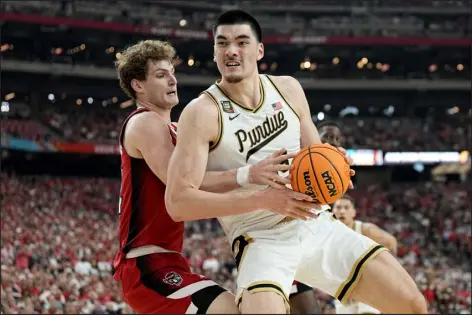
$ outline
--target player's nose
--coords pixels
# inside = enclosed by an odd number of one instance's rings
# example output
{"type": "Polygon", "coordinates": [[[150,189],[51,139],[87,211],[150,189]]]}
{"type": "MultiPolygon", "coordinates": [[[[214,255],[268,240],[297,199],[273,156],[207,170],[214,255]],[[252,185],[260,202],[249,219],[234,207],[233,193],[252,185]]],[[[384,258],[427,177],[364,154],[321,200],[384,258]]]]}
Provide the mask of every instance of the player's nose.
{"type": "Polygon", "coordinates": [[[177,84],[177,80],[175,76],[173,75],[172,75],[169,80],[169,85],[171,86],[175,86],[177,84]]]}
{"type": "Polygon", "coordinates": [[[227,50],[226,48],[225,55],[228,57],[232,57],[237,56],[237,51],[238,53],[237,47],[234,46],[236,45],[228,45],[227,50]]]}

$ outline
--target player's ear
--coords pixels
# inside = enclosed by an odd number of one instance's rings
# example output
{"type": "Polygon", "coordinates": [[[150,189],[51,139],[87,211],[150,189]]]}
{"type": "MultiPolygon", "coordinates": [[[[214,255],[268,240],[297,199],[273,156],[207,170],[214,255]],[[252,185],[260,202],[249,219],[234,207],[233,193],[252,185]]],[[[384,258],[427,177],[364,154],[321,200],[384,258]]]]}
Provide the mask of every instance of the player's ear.
{"type": "Polygon", "coordinates": [[[357,213],[354,207],[353,212],[353,217],[355,218],[357,213]]]}
{"type": "Polygon", "coordinates": [[[260,61],[264,56],[264,46],[261,42],[260,44],[259,42],[258,47],[257,61],[260,61]]]}
{"type": "Polygon", "coordinates": [[[213,62],[216,62],[216,55],[214,53],[213,58],[213,62]]]}
{"type": "Polygon", "coordinates": [[[136,93],[140,93],[142,91],[143,87],[140,81],[136,79],[133,79],[131,82],[131,86],[136,93]]]}

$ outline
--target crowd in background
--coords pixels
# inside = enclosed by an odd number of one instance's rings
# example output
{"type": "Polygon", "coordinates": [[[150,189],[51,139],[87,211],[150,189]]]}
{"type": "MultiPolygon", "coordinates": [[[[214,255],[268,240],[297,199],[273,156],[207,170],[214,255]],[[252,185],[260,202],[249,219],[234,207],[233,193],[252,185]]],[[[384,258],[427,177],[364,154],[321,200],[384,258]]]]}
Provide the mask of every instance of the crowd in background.
{"type": "MultiPolygon", "coordinates": [[[[460,151],[468,148],[468,129],[466,121],[460,125],[459,120],[399,118],[335,118],[344,134],[348,136],[344,140],[346,147],[354,149],[380,149],[386,151],[460,151]]],[[[108,110],[74,111],[67,112],[51,111],[46,110],[39,120],[26,120],[10,119],[3,122],[0,130],[7,134],[24,139],[79,142],[118,144],[119,129],[129,112],[108,110]]]]}
{"type": "MultiPolygon", "coordinates": [[[[1,173],[1,278],[1,307],[3,313],[40,314],[85,313],[131,313],[130,308],[122,301],[119,285],[111,276],[112,261],[118,249],[117,229],[118,225],[117,205],[119,190],[119,181],[114,179],[84,178],[68,178],[41,176],[16,176],[12,174],[1,173]]],[[[386,187],[376,186],[358,187],[351,193],[357,202],[358,218],[378,224],[395,235],[399,241],[398,258],[414,278],[427,299],[430,313],[455,314],[470,314],[471,300],[471,273],[470,264],[472,243],[470,205],[472,201],[471,183],[426,183],[399,184],[386,187]]],[[[194,271],[209,276],[229,290],[234,291],[235,264],[229,249],[229,245],[216,219],[187,222],[184,254],[194,271]]],[[[321,292],[317,292],[324,313],[334,313],[332,298],[321,292]]]]}

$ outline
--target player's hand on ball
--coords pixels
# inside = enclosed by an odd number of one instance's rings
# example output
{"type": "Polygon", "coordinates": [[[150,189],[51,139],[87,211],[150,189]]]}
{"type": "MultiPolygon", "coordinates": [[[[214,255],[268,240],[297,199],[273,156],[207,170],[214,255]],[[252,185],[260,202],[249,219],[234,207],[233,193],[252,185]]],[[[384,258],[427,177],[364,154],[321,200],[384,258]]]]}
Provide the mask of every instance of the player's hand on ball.
{"type": "MultiPolygon", "coordinates": [[[[337,147],[338,152],[339,151],[345,156],[346,160],[349,164],[349,165],[353,165],[353,159],[347,155],[347,151],[345,149],[341,147],[337,147]]],[[[350,177],[355,176],[355,170],[351,169],[350,170],[350,177]]],[[[354,188],[352,181],[352,179],[349,184],[349,188],[352,189],[354,188]]]]}
{"type": "Polygon", "coordinates": [[[253,165],[249,169],[248,180],[250,184],[264,185],[268,185],[274,188],[279,189],[285,189],[285,185],[290,184],[290,178],[286,177],[280,176],[278,172],[285,172],[289,170],[290,166],[288,160],[293,158],[296,154],[286,154],[287,150],[286,149],[282,149],[277,151],[263,160],[253,165]]]}
{"type": "Polygon", "coordinates": [[[284,187],[284,189],[275,189],[269,186],[264,192],[265,207],[271,211],[285,216],[292,217],[297,219],[306,220],[309,218],[318,218],[317,214],[310,212],[311,209],[321,210],[321,206],[319,204],[313,203],[313,198],[303,193],[300,193],[284,187]]]}

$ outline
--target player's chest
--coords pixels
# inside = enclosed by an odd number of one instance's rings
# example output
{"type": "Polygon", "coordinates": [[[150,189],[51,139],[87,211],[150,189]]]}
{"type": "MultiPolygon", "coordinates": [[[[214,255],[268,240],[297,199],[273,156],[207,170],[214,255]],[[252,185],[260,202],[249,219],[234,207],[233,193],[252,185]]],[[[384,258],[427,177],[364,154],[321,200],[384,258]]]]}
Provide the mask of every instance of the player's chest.
{"type": "Polygon", "coordinates": [[[283,110],[277,111],[262,111],[258,113],[237,112],[224,121],[222,139],[220,144],[223,150],[229,154],[242,156],[247,163],[252,158],[256,160],[262,159],[281,148],[286,148],[290,150],[294,150],[299,147],[300,141],[300,122],[289,113],[283,110]]]}

